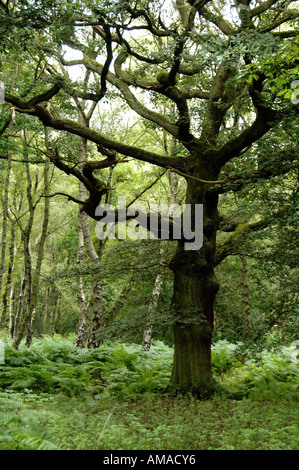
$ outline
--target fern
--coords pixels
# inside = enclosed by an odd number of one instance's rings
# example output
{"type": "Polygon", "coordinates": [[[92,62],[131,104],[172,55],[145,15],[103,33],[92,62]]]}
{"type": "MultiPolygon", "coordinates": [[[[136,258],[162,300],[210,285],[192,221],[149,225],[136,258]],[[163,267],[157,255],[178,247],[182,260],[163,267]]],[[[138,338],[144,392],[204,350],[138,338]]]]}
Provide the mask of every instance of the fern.
{"type": "Polygon", "coordinates": [[[15,430],[11,430],[1,435],[0,440],[0,449],[5,450],[54,450],[58,448],[54,444],[50,442],[37,437],[28,435],[15,430]]]}

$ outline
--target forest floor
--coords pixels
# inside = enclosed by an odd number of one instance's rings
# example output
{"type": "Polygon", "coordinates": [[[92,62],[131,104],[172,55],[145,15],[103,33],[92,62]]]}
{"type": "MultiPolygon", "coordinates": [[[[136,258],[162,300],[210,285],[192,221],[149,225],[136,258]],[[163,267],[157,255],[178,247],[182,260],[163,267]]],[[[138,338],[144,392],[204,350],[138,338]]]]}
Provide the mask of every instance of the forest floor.
{"type": "Polygon", "coordinates": [[[99,350],[74,349],[70,339],[56,338],[37,339],[30,349],[23,347],[16,353],[8,342],[5,351],[5,363],[0,366],[0,449],[19,450],[218,450],[295,450],[299,449],[298,426],[299,419],[298,396],[298,366],[289,360],[290,349],[274,353],[262,352],[257,359],[240,363],[235,354],[236,346],[222,341],[213,348],[213,363],[215,377],[229,393],[238,394],[239,399],[232,399],[221,392],[209,400],[200,401],[192,397],[180,396],[172,397],[164,392],[171,369],[172,349],[161,342],[154,343],[149,353],[142,354],[138,345],[126,345],[112,342],[104,344],[99,350]]]}

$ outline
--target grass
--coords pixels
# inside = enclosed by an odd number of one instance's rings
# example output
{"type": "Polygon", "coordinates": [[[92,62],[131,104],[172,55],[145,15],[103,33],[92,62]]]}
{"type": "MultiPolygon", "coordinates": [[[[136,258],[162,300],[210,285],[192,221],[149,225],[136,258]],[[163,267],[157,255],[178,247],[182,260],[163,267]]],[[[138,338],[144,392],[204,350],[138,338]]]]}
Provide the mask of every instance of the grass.
{"type": "Polygon", "coordinates": [[[172,397],[163,393],[171,374],[172,350],[160,342],[156,342],[148,354],[140,354],[140,346],[131,344],[106,343],[98,350],[73,349],[72,339],[55,338],[35,340],[30,350],[22,346],[17,353],[7,343],[5,363],[1,368],[0,381],[0,449],[33,450],[186,450],[297,450],[299,446],[298,433],[298,375],[297,366],[288,360],[289,349],[276,354],[265,351],[256,359],[240,363],[237,358],[235,345],[223,342],[213,347],[213,370],[216,378],[227,390],[238,394],[239,400],[229,399],[222,395],[215,395],[212,400],[199,401],[191,397],[172,397]]]}

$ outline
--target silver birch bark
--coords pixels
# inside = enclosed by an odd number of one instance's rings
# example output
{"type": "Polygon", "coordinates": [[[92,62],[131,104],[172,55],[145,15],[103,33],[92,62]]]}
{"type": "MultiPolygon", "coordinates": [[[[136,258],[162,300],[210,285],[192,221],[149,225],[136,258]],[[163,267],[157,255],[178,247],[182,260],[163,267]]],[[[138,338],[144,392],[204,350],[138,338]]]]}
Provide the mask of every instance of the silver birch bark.
{"type": "Polygon", "coordinates": [[[17,350],[19,346],[19,342],[14,343],[18,337],[20,323],[22,318],[24,303],[25,298],[26,282],[25,276],[23,275],[20,286],[17,305],[15,319],[14,318],[13,337],[12,335],[13,341],[13,347],[17,350]]]}
{"type": "MultiPolygon", "coordinates": [[[[5,180],[3,200],[3,208],[2,227],[1,248],[0,271],[0,300],[1,298],[3,278],[5,269],[6,249],[7,230],[8,214],[9,187],[11,169],[12,157],[11,152],[12,151],[8,150],[7,155],[8,156],[7,161],[7,168],[5,180]]],[[[2,310],[0,321],[0,330],[3,325],[6,319],[6,314],[5,310],[2,310]]],[[[7,130],[11,130],[12,124],[10,124],[7,130]]]]}
{"type": "MultiPolygon", "coordinates": [[[[81,273],[77,277],[77,296],[79,304],[79,320],[78,324],[76,337],[74,342],[74,346],[83,348],[86,342],[87,328],[87,304],[86,297],[84,292],[83,279],[81,273]]],[[[76,262],[78,267],[82,264],[84,255],[84,238],[82,224],[82,213],[79,209],[78,220],[78,247],[77,258],[76,262]]]]}
{"type": "Polygon", "coordinates": [[[6,283],[5,288],[2,299],[2,321],[6,321],[5,320],[8,314],[9,318],[9,328],[10,336],[12,336],[13,328],[13,311],[11,302],[12,300],[12,290],[13,286],[12,281],[12,275],[14,267],[15,251],[16,222],[15,221],[11,221],[10,237],[10,241],[8,253],[9,256],[7,272],[6,283]]]}
{"type": "MultiPolygon", "coordinates": [[[[90,332],[88,340],[88,348],[93,349],[98,348],[100,344],[99,339],[97,334],[102,322],[103,310],[102,287],[99,270],[96,270],[93,277],[94,279],[91,286],[88,307],[91,313],[92,319],[90,332]]],[[[82,224],[84,237],[84,241],[87,252],[89,257],[91,261],[94,265],[99,267],[100,261],[100,257],[97,252],[94,246],[91,235],[88,220],[88,216],[82,212],[82,224]]],[[[99,248],[99,254],[101,255],[102,250],[99,248]]]]}
{"type": "Polygon", "coordinates": [[[150,349],[152,339],[152,335],[157,307],[158,302],[162,287],[164,274],[164,268],[163,264],[165,257],[164,250],[164,246],[163,242],[160,242],[160,263],[157,275],[155,281],[150,302],[148,307],[147,314],[147,318],[146,327],[143,334],[143,339],[142,346],[144,351],[149,351],[150,349]]]}

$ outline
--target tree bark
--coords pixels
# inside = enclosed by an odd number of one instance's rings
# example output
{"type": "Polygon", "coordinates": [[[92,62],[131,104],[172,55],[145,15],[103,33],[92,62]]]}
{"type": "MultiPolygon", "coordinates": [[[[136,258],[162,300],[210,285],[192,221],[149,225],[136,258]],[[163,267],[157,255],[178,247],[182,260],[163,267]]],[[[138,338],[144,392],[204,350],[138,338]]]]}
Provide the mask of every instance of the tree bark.
{"type": "Polygon", "coordinates": [[[13,348],[18,349],[19,344],[18,342],[15,346],[14,344],[15,340],[19,337],[19,331],[20,325],[22,318],[24,305],[26,285],[26,280],[24,275],[21,280],[19,292],[17,305],[15,317],[14,319],[13,334],[12,339],[13,337],[13,348]]]}
{"type": "MultiPolygon", "coordinates": [[[[79,320],[76,338],[74,344],[75,347],[85,347],[87,335],[88,322],[87,313],[87,308],[88,306],[84,290],[84,285],[82,276],[80,273],[77,278],[77,296],[79,304],[79,320]]],[[[81,266],[84,256],[84,246],[85,242],[84,237],[84,229],[83,227],[85,214],[83,212],[80,204],[78,215],[78,243],[77,262],[77,266],[81,266]]],[[[80,170],[87,159],[87,141],[81,137],[80,142],[79,165],[80,170]]],[[[79,181],[79,199],[83,201],[87,198],[87,192],[85,187],[81,181],[79,181]]],[[[79,114],[79,120],[80,118],[80,112],[79,114]]]]}
{"type": "Polygon", "coordinates": [[[90,335],[88,341],[88,348],[93,349],[100,347],[100,339],[98,333],[101,326],[103,313],[102,289],[102,282],[98,279],[93,283],[92,288],[91,297],[90,301],[93,307],[92,311],[93,313],[92,323],[90,335]]]}
{"type": "Polygon", "coordinates": [[[170,264],[174,277],[174,291],[171,305],[174,318],[174,358],[171,381],[171,385],[183,393],[190,393],[201,398],[208,397],[213,393],[214,385],[211,367],[211,346],[213,326],[213,305],[219,286],[214,273],[214,265],[215,243],[217,224],[217,197],[211,196],[205,193],[204,186],[194,181],[188,181],[186,202],[192,204],[201,204],[204,200],[203,225],[204,244],[200,250],[186,250],[180,242],[177,251],[170,264]]]}
{"type": "MultiPolygon", "coordinates": [[[[80,310],[79,315],[79,320],[76,337],[74,344],[75,348],[76,347],[84,348],[86,342],[87,328],[87,303],[84,291],[83,280],[82,276],[80,273],[77,278],[77,296],[80,310]]],[[[81,265],[83,261],[84,251],[84,239],[82,225],[82,213],[79,209],[78,220],[78,245],[77,262],[77,266],[81,265]]]]}
{"type": "Polygon", "coordinates": [[[11,224],[10,236],[9,253],[9,259],[8,263],[6,283],[5,288],[2,299],[2,309],[3,307],[2,316],[3,323],[9,313],[9,330],[11,335],[13,331],[13,312],[11,302],[11,295],[13,286],[12,285],[12,275],[14,266],[15,250],[15,245],[16,225],[14,221],[12,221],[11,224]]]}
{"type": "Polygon", "coordinates": [[[149,351],[150,349],[152,339],[152,335],[156,311],[158,302],[162,287],[164,274],[162,265],[160,265],[155,281],[151,299],[149,305],[147,313],[147,320],[146,327],[143,334],[143,339],[142,346],[144,351],[149,351]]]}
{"type": "Polygon", "coordinates": [[[14,333],[15,315],[15,282],[13,282],[10,289],[9,298],[9,334],[10,338],[13,338],[14,333]]]}
{"type": "MultiPolygon", "coordinates": [[[[5,182],[4,188],[3,205],[2,230],[1,246],[0,269],[0,300],[2,297],[2,288],[3,276],[5,268],[6,248],[7,229],[8,213],[9,186],[11,169],[12,157],[11,152],[12,151],[8,150],[7,167],[5,182]]],[[[3,310],[0,319],[0,330],[5,322],[6,317],[6,313],[4,309],[3,310]]],[[[11,123],[7,129],[11,130],[12,124],[11,123]]]]}

